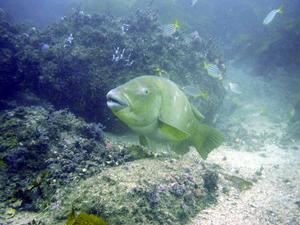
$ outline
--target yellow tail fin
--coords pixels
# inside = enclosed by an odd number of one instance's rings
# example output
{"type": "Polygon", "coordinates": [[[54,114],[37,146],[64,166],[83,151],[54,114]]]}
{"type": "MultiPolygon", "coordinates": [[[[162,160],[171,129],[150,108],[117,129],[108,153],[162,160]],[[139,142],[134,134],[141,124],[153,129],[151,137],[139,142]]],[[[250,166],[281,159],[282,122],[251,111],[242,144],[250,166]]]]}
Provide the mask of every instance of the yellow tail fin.
{"type": "Polygon", "coordinates": [[[205,159],[207,158],[209,153],[214,149],[218,147],[223,143],[224,139],[224,138],[223,134],[216,129],[208,126],[204,124],[197,124],[196,127],[195,132],[191,138],[192,143],[193,145],[204,160],[205,159]]]}

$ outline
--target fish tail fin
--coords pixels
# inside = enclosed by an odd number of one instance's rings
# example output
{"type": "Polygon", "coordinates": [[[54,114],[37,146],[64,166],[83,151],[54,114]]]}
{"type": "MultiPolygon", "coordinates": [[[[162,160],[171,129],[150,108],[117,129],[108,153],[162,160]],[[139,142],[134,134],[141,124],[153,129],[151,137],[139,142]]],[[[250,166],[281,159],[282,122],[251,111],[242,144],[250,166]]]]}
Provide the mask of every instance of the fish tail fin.
{"type": "Polygon", "coordinates": [[[196,127],[196,131],[191,138],[192,144],[197,150],[203,159],[206,159],[209,153],[214,149],[218,147],[223,143],[224,139],[224,138],[223,134],[216,129],[208,126],[204,124],[197,124],[196,127]]]}
{"type": "Polygon", "coordinates": [[[281,6],[280,7],[278,10],[278,11],[280,14],[284,13],[284,8],[285,7],[281,6]]]}

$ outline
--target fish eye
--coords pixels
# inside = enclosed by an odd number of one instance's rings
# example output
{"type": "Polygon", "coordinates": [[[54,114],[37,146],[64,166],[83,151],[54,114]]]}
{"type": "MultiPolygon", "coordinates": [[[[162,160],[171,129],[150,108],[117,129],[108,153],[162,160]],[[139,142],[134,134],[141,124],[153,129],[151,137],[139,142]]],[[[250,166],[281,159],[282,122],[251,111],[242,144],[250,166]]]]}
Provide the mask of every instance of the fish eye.
{"type": "Polygon", "coordinates": [[[146,88],[142,88],[142,94],[147,95],[149,94],[149,90],[146,88]]]}

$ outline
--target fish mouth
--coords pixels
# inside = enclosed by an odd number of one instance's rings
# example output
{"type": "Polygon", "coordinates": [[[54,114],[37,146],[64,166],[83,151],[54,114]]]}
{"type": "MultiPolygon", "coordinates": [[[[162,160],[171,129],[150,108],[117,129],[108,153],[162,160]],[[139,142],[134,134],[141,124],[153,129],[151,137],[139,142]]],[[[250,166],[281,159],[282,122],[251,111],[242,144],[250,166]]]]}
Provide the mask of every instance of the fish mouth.
{"type": "Polygon", "coordinates": [[[128,107],[128,101],[120,96],[115,90],[112,90],[108,92],[106,96],[107,102],[107,106],[113,111],[119,111],[123,109],[128,107]]]}

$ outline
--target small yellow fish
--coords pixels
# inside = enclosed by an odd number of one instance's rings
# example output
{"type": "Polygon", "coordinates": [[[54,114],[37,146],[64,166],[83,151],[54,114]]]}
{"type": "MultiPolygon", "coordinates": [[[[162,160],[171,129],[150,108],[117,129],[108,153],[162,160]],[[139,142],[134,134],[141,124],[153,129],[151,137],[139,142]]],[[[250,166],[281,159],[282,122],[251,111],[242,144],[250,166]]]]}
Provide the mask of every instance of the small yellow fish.
{"type": "Polygon", "coordinates": [[[182,27],[181,26],[181,25],[179,21],[177,20],[175,20],[174,24],[175,32],[182,27]]]}
{"type": "Polygon", "coordinates": [[[208,75],[214,78],[221,80],[223,79],[222,73],[216,64],[215,64],[204,62],[204,66],[203,66],[206,71],[207,71],[208,75]]]}
{"type": "Polygon", "coordinates": [[[179,21],[177,20],[175,20],[175,22],[171,24],[164,25],[162,28],[163,28],[163,34],[166,36],[170,36],[177,32],[181,27],[181,25],[179,21]]]}

